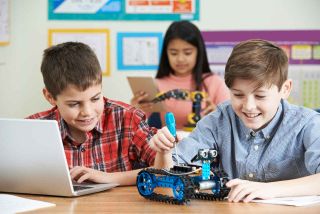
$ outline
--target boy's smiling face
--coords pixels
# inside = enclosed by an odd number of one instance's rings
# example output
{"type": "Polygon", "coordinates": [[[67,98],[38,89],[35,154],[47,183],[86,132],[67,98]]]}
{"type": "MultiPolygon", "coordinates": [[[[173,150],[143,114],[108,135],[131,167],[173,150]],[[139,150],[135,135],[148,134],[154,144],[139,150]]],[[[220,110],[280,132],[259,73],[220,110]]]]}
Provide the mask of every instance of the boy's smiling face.
{"type": "Polygon", "coordinates": [[[247,128],[257,131],[265,127],[272,119],[275,115],[277,111],[279,105],[282,98],[286,99],[289,95],[291,90],[291,80],[286,80],[279,92],[277,85],[271,85],[271,87],[265,86],[258,88],[257,89],[255,83],[250,80],[239,79],[235,79],[230,89],[231,95],[231,103],[236,115],[240,118],[247,128]]]}
{"type": "Polygon", "coordinates": [[[102,88],[101,84],[97,84],[87,88],[86,90],[82,91],[74,85],[70,85],[66,88],[54,99],[51,96],[48,91],[44,90],[44,94],[47,99],[52,105],[57,106],[62,117],[68,125],[70,129],[71,133],[75,134],[84,133],[92,130],[96,125],[100,119],[104,108],[104,105],[102,93],[102,88]]]}

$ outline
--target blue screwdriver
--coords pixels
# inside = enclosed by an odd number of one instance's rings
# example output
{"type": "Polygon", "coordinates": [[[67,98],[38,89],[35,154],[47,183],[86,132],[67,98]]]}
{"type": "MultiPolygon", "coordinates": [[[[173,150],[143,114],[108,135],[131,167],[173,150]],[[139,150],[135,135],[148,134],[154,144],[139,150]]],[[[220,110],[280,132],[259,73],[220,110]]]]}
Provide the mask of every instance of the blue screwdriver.
{"type": "Polygon", "coordinates": [[[179,165],[179,161],[178,156],[176,144],[178,141],[176,133],[176,125],[174,116],[172,112],[167,112],[165,115],[165,121],[168,128],[170,132],[175,138],[174,146],[176,155],[177,159],[176,157],[177,161],[178,165],[179,165]]]}

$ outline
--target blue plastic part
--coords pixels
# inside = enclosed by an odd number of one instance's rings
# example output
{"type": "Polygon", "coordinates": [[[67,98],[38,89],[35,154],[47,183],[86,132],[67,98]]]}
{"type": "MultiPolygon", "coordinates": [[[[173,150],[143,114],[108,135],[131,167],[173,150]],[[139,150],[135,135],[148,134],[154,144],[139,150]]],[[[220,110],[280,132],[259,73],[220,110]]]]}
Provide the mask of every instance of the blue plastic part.
{"type": "Polygon", "coordinates": [[[202,180],[209,180],[210,178],[210,161],[204,161],[202,165],[202,180]]]}
{"type": "Polygon", "coordinates": [[[212,193],[215,195],[219,195],[221,190],[220,188],[220,184],[221,182],[219,177],[215,174],[214,176],[211,176],[211,180],[213,180],[216,184],[214,188],[212,189],[212,193]]]}
{"type": "Polygon", "coordinates": [[[172,188],[174,197],[176,198],[174,199],[181,200],[182,200],[184,196],[184,185],[181,179],[177,177],[176,177],[172,188]]]}
{"type": "Polygon", "coordinates": [[[155,176],[147,172],[143,172],[138,176],[137,183],[138,191],[143,195],[147,196],[152,194],[156,185],[155,180],[155,176]]]}
{"type": "Polygon", "coordinates": [[[172,112],[167,112],[165,115],[165,119],[166,125],[168,128],[171,134],[175,137],[176,137],[176,125],[174,116],[172,112]]]}
{"type": "Polygon", "coordinates": [[[179,177],[175,176],[159,176],[157,177],[156,178],[156,187],[170,188],[172,189],[174,198],[178,200],[182,200],[184,196],[184,185],[182,181],[179,177]]]}

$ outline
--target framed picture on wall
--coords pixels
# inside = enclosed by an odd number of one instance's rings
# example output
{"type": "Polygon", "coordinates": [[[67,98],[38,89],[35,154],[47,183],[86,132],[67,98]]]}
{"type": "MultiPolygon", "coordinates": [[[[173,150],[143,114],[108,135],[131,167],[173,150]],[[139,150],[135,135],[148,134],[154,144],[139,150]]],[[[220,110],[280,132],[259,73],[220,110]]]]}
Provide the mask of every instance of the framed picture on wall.
{"type": "Polygon", "coordinates": [[[0,45],[5,45],[9,44],[9,13],[9,0],[0,0],[0,45]]]}
{"type": "Polygon", "coordinates": [[[151,32],[143,33],[141,32],[137,33],[129,32],[124,33],[118,33],[117,38],[117,54],[118,70],[156,70],[158,66],[161,51],[162,43],[162,33],[151,32]]]}
{"type": "Polygon", "coordinates": [[[85,43],[91,47],[97,56],[104,76],[110,76],[110,35],[108,29],[49,29],[48,34],[48,45],[50,46],[70,41],[79,42],[85,43]]]}
{"type": "Polygon", "coordinates": [[[48,0],[48,19],[51,20],[140,20],[155,20],[159,21],[170,20],[199,20],[200,0],[126,0],[80,0],[48,0]]]}

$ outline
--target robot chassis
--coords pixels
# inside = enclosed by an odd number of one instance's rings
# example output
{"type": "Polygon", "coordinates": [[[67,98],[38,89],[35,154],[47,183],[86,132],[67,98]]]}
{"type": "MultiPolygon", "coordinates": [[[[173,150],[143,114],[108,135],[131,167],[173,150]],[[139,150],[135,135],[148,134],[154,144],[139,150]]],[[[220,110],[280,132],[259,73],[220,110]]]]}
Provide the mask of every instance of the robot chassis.
{"type": "Polygon", "coordinates": [[[169,170],[164,169],[146,168],[138,173],[136,185],[140,195],[147,199],[162,202],[176,204],[184,204],[189,203],[190,199],[215,200],[222,200],[229,194],[230,189],[226,187],[226,184],[229,180],[227,174],[219,169],[219,163],[217,150],[213,149],[200,149],[195,157],[190,162],[198,161],[202,161],[202,167],[191,165],[179,165],[175,166],[169,170]],[[158,187],[167,188],[171,188],[174,196],[165,195],[153,192],[158,187]],[[200,192],[203,190],[211,190],[211,193],[207,192],[200,192]],[[210,170],[212,165],[213,171],[210,170]],[[201,170],[201,176],[199,173],[201,170]]]}

